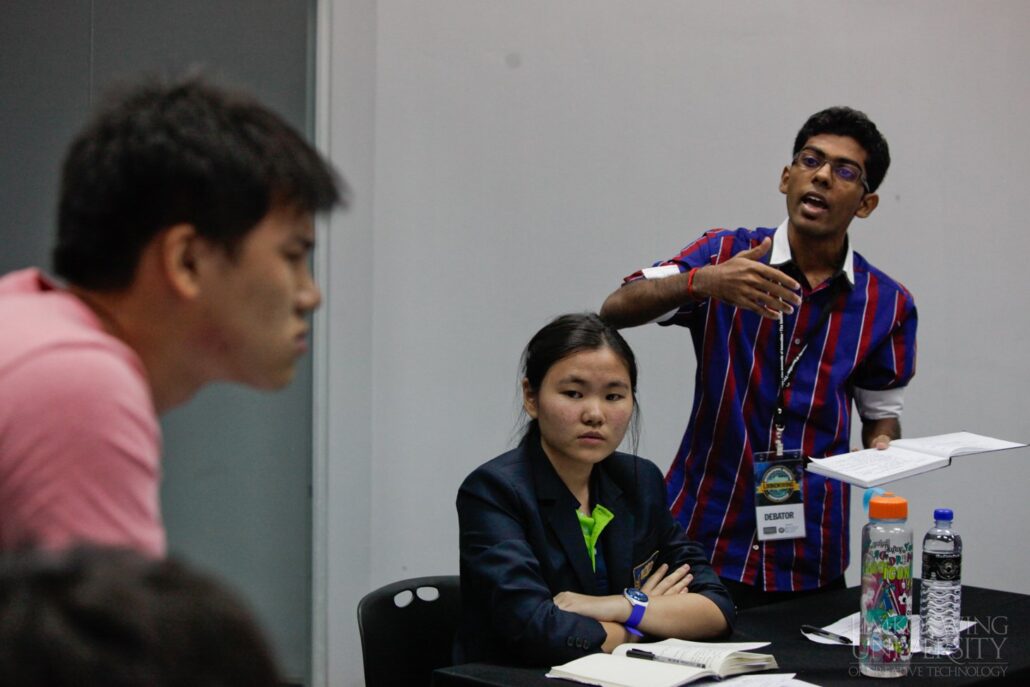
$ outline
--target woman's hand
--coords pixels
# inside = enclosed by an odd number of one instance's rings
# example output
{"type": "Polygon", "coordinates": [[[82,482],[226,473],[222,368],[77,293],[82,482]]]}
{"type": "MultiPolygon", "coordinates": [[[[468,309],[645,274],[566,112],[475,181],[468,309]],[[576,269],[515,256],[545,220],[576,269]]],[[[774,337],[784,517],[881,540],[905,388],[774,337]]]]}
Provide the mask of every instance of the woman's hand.
{"type": "Polygon", "coordinates": [[[629,616],[631,609],[629,601],[622,595],[594,596],[567,591],[563,591],[553,597],[553,602],[561,610],[575,613],[599,621],[606,632],[606,639],[601,646],[602,651],[610,653],[620,644],[640,641],[639,637],[628,632],[623,624],[629,616]]]}
{"type": "Polygon", "coordinates": [[[631,612],[630,602],[621,595],[595,596],[567,591],[563,591],[553,597],[553,601],[559,609],[574,613],[600,621],[608,621],[618,623],[624,623],[631,612]]]}
{"type": "MultiPolygon", "coordinates": [[[[553,597],[553,601],[560,610],[576,613],[600,621],[609,621],[619,623],[625,622],[632,609],[627,599],[621,594],[616,595],[596,596],[568,591],[563,591],[553,597]]],[[[669,572],[668,564],[661,564],[648,578],[640,589],[650,597],[683,594],[688,593],[688,585],[694,578],[689,572],[690,566],[686,564],[669,572]]]]}
{"type": "Polygon", "coordinates": [[[693,576],[689,572],[690,566],[686,564],[670,572],[668,565],[663,563],[650,575],[640,589],[650,597],[688,593],[688,584],[693,580],[693,576]]]}

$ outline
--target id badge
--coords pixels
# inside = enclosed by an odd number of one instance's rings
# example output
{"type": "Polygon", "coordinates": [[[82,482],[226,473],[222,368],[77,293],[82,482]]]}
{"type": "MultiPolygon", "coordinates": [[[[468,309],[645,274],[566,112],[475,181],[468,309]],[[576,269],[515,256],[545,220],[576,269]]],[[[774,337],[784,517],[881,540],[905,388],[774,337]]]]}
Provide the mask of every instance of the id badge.
{"type": "Polygon", "coordinates": [[[633,567],[632,573],[633,579],[633,588],[640,589],[654,570],[658,555],[658,550],[656,550],[642,563],[633,567]]]}
{"type": "Polygon", "coordinates": [[[803,496],[803,458],[800,451],[785,451],[778,457],[775,451],[755,453],[754,460],[757,539],[761,541],[801,538],[805,537],[805,520],[803,496]]]}

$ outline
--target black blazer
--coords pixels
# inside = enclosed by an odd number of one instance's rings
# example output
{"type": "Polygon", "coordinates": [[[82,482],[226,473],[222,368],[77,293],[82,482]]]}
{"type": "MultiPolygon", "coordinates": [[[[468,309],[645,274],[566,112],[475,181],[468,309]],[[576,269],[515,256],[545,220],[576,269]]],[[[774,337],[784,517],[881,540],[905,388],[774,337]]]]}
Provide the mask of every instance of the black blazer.
{"type": "MultiPolygon", "coordinates": [[[[456,663],[480,661],[553,666],[599,650],[607,635],[598,621],[556,608],[552,600],[559,591],[600,594],[576,513],[579,503],[562,482],[535,438],[477,468],[461,485],[456,502],[459,517],[462,614],[455,645],[456,663]]],[[[714,600],[732,626],[734,615],[732,599],[712,569],[699,545],[689,540],[680,525],[673,520],[666,506],[664,480],[656,465],[639,457],[616,452],[595,466],[592,476],[592,497],[615,515],[599,537],[608,573],[608,593],[619,593],[626,587],[637,586],[649,560],[653,569],[666,562],[671,569],[688,562],[694,577],[689,589],[714,600]]]]}

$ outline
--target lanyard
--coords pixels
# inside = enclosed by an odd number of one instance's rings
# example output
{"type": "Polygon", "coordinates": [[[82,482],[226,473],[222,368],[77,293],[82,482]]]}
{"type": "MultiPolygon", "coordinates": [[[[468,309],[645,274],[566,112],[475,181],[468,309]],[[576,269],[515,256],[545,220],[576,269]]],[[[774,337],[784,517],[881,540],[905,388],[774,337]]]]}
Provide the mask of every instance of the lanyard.
{"type": "MultiPolygon", "coordinates": [[[[775,438],[775,448],[777,456],[783,456],[783,445],[782,438],[785,427],[785,393],[797,369],[797,364],[806,351],[814,335],[821,330],[828,319],[834,304],[841,292],[839,276],[828,289],[828,294],[817,321],[814,326],[809,329],[799,351],[788,364],[786,358],[789,347],[785,343],[785,328],[782,313],[778,321],[779,337],[779,348],[780,380],[774,418],[775,438]]],[[[795,317],[795,324],[800,313],[800,307],[795,317]]]]}

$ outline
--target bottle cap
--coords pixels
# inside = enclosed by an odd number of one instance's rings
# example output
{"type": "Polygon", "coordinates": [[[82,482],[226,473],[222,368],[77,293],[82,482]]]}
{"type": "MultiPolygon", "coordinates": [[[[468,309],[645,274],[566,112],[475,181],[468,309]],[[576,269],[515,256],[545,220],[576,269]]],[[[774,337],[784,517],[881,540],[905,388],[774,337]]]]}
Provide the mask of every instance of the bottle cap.
{"type": "Polygon", "coordinates": [[[907,500],[902,497],[897,496],[891,492],[884,492],[886,493],[876,495],[871,498],[869,504],[869,516],[874,519],[885,520],[903,520],[907,518],[907,513],[908,507],[907,500]]]}
{"type": "Polygon", "coordinates": [[[939,508],[934,510],[934,520],[944,520],[951,521],[954,519],[953,510],[946,508],[939,508]]]}

